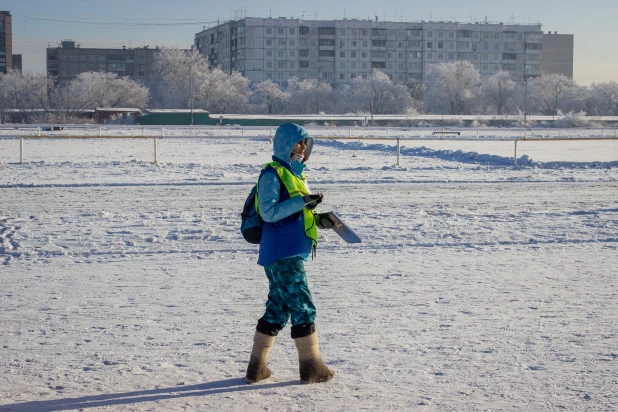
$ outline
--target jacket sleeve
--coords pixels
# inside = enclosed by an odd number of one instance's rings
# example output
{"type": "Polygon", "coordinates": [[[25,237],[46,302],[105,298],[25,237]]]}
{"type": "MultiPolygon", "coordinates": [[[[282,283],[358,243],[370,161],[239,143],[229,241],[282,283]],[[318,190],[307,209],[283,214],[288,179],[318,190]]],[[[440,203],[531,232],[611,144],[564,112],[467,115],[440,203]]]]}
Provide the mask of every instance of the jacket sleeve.
{"type": "Polygon", "coordinates": [[[267,172],[260,177],[258,185],[258,196],[260,215],[265,222],[273,223],[302,210],[305,206],[302,196],[296,196],[279,203],[280,193],[280,181],[278,176],[272,172],[267,172]]]}

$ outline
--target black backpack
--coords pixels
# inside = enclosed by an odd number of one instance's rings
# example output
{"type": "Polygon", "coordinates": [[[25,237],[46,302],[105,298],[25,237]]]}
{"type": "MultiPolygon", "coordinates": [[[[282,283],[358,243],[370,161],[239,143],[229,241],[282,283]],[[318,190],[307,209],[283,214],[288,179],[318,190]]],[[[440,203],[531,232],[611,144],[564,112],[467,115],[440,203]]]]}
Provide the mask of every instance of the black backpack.
{"type": "MultiPolygon", "coordinates": [[[[241,225],[240,230],[245,240],[252,244],[260,244],[264,222],[260,215],[257,213],[255,201],[257,194],[257,184],[252,187],[252,188],[244,204],[243,210],[241,214],[241,225]]],[[[280,186],[280,194],[284,187],[283,182],[279,178],[280,186]]],[[[261,176],[265,169],[264,169],[260,175],[261,176]]]]}
{"type": "Polygon", "coordinates": [[[241,214],[241,225],[240,229],[243,236],[246,241],[253,244],[259,244],[261,239],[264,222],[260,215],[257,212],[255,203],[257,191],[257,185],[254,185],[244,204],[243,210],[241,214]]]}

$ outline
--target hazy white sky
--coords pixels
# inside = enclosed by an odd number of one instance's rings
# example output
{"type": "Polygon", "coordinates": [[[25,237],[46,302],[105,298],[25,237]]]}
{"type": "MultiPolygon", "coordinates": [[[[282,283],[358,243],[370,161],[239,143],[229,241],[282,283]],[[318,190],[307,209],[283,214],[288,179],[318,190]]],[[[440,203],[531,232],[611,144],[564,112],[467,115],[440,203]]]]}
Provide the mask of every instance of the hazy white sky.
{"type": "Polygon", "coordinates": [[[521,0],[517,1],[479,0],[474,1],[444,0],[417,2],[398,0],[369,1],[365,0],[319,0],[305,1],[295,0],[277,1],[273,0],[247,1],[228,0],[224,2],[211,0],[150,0],[146,2],[135,2],[115,0],[0,0],[0,10],[9,10],[13,17],[13,35],[14,53],[23,55],[24,71],[45,71],[45,49],[50,45],[54,48],[62,39],[75,39],[82,47],[159,46],[188,48],[193,42],[194,35],[207,25],[237,17],[241,14],[256,17],[290,17],[311,19],[360,18],[377,18],[391,21],[450,20],[463,22],[480,21],[527,23],[541,22],[544,32],[549,31],[575,35],[575,55],[574,78],[580,84],[586,85],[593,82],[618,81],[618,23],[618,0],[521,0]]]}

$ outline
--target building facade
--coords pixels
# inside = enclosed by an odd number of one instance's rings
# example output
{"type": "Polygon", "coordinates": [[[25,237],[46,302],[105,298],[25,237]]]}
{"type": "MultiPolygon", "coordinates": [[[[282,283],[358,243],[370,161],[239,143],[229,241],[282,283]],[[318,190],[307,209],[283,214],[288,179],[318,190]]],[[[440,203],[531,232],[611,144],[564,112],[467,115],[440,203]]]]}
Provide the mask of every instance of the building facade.
{"type": "Polygon", "coordinates": [[[13,56],[12,51],[12,17],[9,11],[0,11],[0,73],[5,73],[13,67],[12,60],[13,56]]]}
{"type": "Polygon", "coordinates": [[[508,71],[516,82],[542,74],[543,54],[541,25],[513,25],[478,23],[434,22],[384,22],[368,20],[307,20],[280,18],[254,18],[248,17],[206,29],[196,34],[194,44],[197,50],[209,59],[211,67],[218,67],[228,73],[239,71],[251,81],[271,80],[278,83],[285,83],[290,77],[317,78],[335,85],[350,82],[359,77],[367,78],[375,68],[384,71],[394,82],[425,81],[430,64],[468,60],[484,75],[490,75],[502,70],[508,71]]]}
{"type": "Polygon", "coordinates": [[[543,34],[543,52],[544,60],[542,74],[562,74],[573,79],[574,42],[574,36],[569,34],[560,34],[548,32],[543,34]]]}
{"type": "Polygon", "coordinates": [[[158,47],[153,50],[147,46],[140,48],[120,48],[116,49],[102,48],[82,48],[71,40],[64,40],[57,48],[47,48],[47,74],[54,77],[60,83],[65,83],[72,80],[80,73],[92,71],[98,71],[117,74],[119,76],[126,76],[145,84],[157,83],[160,79],[160,72],[154,68],[155,56],[159,51],[158,47]]]}

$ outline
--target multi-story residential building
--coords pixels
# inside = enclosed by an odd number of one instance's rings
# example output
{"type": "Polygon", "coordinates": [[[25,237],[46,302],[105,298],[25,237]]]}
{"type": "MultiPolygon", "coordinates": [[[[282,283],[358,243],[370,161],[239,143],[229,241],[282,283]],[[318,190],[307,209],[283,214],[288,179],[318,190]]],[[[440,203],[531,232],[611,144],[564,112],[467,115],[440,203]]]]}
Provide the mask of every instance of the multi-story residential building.
{"type": "Polygon", "coordinates": [[[542,74],[562,74],[573,79],[574,42],[574,36],[570,34],[560,34],[548,32],[543,34],[543,61],[542,74]]]}
{"type": "Polygon", "coordinates": [[[280,18],[246,18],[209,28],[195,34],[195,48],[208,58],[212,67],[219,67],[226,72],[239,71],[251,81],[263,81],[269,79],[282,84],[291,77],[306,78],[318,78],[333,84],[348,83],[359,77],[367,78],[374,68],[383,71],[394,81],[425,80],[430,64],[465,60],[472,62],[484,76],[506,69],[517,81],[542,75],[542,33],[540,23],[535,25],[440,22],[383,22],[368,20],[307,20],[280,18]]]}
{"type": "Polygon", "coordinates": [[[12,51],[12,17],[9,11],[0,11],[0,73],[5,73],[13,67],[12,60],[13,56],[12,51]]]}
{"type": "Polygon", "coordinates": [[[47,72],[49,76],[54,76],[59,83],[67,82],[73,79],[80,73],[91,71],[98,71],[114,73],[120,76],[127,76],[146,85],[158,82],[160,78],[160,72],[154,68],[155,56],[159,51],[158,47],[153,50],[147,46],[140,48],[128,48],[124,47],[115,49],[107,48],[82,48],[72,40],[64,40],[57,48],[47,48],[47,72]]]}

